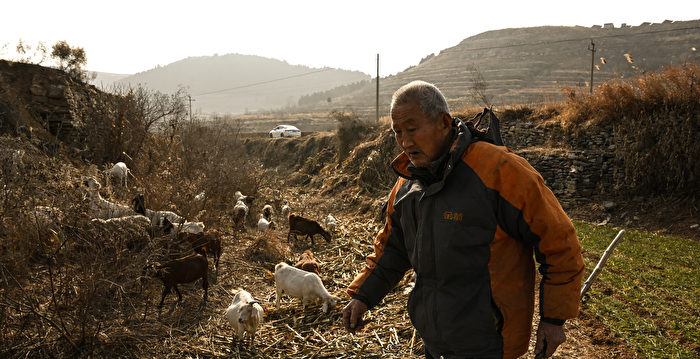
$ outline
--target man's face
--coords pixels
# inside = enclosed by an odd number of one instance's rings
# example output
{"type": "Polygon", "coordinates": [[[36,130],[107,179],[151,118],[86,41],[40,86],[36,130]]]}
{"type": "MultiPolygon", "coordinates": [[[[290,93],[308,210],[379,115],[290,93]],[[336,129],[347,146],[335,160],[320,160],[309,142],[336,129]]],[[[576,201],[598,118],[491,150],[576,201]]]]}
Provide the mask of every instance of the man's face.
{"type": "Polygon", "coordinates": [[[392,129],[395,134],[396,141],[413,164],[418,167],[426,167],[433,161],[440,157],[446,148],[446,141],[451,129],[451,119],[449,114],[443,113],[436,119],[431,119],[424,114],[416,101],[412,101],[400,105],[394,106],[391,113],[392,121],[392,129]]]}

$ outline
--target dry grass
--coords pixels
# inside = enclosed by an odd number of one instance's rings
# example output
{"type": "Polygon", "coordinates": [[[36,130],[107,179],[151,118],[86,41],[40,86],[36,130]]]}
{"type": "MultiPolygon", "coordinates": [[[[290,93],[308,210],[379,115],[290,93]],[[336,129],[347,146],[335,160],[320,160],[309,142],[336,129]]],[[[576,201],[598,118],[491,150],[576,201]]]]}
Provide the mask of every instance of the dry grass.
{"type": "MultiPolygon", "coordinates": [[[[92,175],[103,181],[102,171],[106,166],[86,165],[73,158],[70,150],[59,146],[50,157],[27,141],[14,138],[0,137],[1,148],[25,150],[24,164],[10,171],[11,166],[3,166],[0,199],[0,357],[148,357],[171,358],[204,356],[254,358],[413,358],[422,356],[422,342],[411,326],[405,310],[406,295],[402,293],[404,282],[388,295],[381,306],[369,313],[370,325],[358,334],[350,335],[341,326],[340,305],[324,315],[316,305],[303,310],[297,299],[284,298],[280,310],[275,309],[272,271],[276,263],[283,260],[293,263],[309,243],[287,243],[284,220],[278,220],[279,229],[263,234],[254,231],[255,216],[266,202],[278,207],[288,202],[294,211],[318,220],[331,213],[340,221],[331,243],[319,240],[312,250],[321,264],[323,280],[329,291],[348,301],[344,290],[363,265],[381,223],[377,221],[377,198],[384,198],[395,177],[387,165],[397,150],[388,131],[375,138],[377,127],[360,128],[367,133],[352,133],[355,124],[350,117],[338,143],[335,137],[317,136],[292,140],[243,139],[235,126],[187,126],[173,139],[147,136],[129,164],[136,177],[128,189],[112,186],[103,188],[103,197],[125,204],[138,192],[145,193],[147,208],[173,210],[225,233],[220,272],[210,274],[210,301],[199,311],[202,293],[199,282],[181,286],[184,301],[177,303],[171,293],[159,318],[155,308],[163,286],[155,280],[140,278],[145,260],[163,260],[186,254],[186,250],[172,244],[169,239],[126,228],[112,228],[91,224],[88,207],[77,184],[81,176],[92,175]],[[232,298],[231,290],[241,287],[249,291],[262,303],[267,315],[252,350],[238,344],[222,314],[232,298]],[[235,190],[256,197],[246,230],[234,230],[229,215],[235,190]],[[44,225],[32,211],[37,204],[59,208],[52,226],[44,225]],[[208,198],[197,204],[191,198],[204,190],[208,198]],[[345,156],[339,154],[339,147],[348,149],[345,156]]],[[[554,107],[542,109],[512,108],[512,116],[543,116],[560,111],[554,107]]],[[[571,105],[582,111],[592,112],[587,101],[571,105]]],[[[668,78],[688,79],[682,71],[668,78]]],[[[628,94],[631,89],[622,85],[619,94],[628,94]]],[[[644,88],[657,89],[651,80],[644,88]]],[[[561,116],[571,116],[569,108],[561,116]]]]}
{"type": "MultiPolygon", "coordinates": [[[[263,235],[252,229],[255,215],[266,202],[278,208],[286,201],[298,212],[319,219],[332,212],[341,220],[341,225],[331,244],[321,241],[313,249],[323,266],[324,281],[330,291],[347,299],[343,291],[362,265],[361,259],[370,249],[371,238],[378,228],[371,220],[354,224],[339,210],[347,204],[317,202],[317,198],[305,192],[287,193],[274,171],[261,169],[260,162],[248,156],[246,148],[234,128],[212,128],[193,125],[171,140],[155,137],[148,139],[129,165],[137,179],[130,180],[130,188],[103,185],[102,196],[125,205],[138,191],[145,194],[148,208],[172,210],[224,232],[224,252],[219,273],[210,273],[210,301],[199,311],[202,293],[199,283],[180,285],[184,300],[176,305],[174,293],[167,297],[162,313],[158,317],[155,306],[163,286],[159,281],[141,277],[145,261],[161,261],[187,254],[187,249],[175,245],[166,237],[153,237],[146,231],[91,223],[89,208],[78,185],[82,176],[91,175],[104,182],[102,171],[108,165],[73,167],[62,155],[66,150],[58,150],[59,157],[49,157],[19,139],[2,138],[4,148],[25,150],[25,164],[12,173],[4,172],[1,180],[5,185],[0,209],[2,216],[0,258],[0,357],[171,357],[194,356],[275,357],[410,357],[409,352],[421,350],[420,341],[413,333],[404,311],[405,301],[400,298],[373,315],[375,323],[364,332],[352,337],[340,325],[340,307],[323,316],[318,305],[303,311],[297,300],[285,299],[279,311],[271,303],[274,291],[270,272],[276,263],[283,260],[293,262],[310,243],[287,244],[284,227],[263,235]],[[237,345],[222,314],[232,298],[231,289],[245,287],[264,302],[266,320],[253,349],[237,345]],[[234,231],[228,215],[235,189],[257,197],[246,230],[234,231]],[[51,228],[41,225],[29,210],[36,205],[52,206],[61,210],[51,228]],[[190,199],[203,190],[207,195],[206,202],[196,204],[190,199]]],[[[308,151],[326,144],[307,139],[308,151]]]]}
{"type": "Polygon", "coordinates": [[[602,84],[596,88],[593,95],[586,95],[573,90],[569,91],[568,101],[560,117],[573,136],[585,136],[592,127],[611,129],[616,139],[616,155],[624,171],[626,186],[620,190],[635,194],[682,193],[693,193],[700,184],[700,164],[696,160],[700,155],[700,146],[694,138],[700,130],[700,69],[697,64],[687,64],[682,66],[668,67],[661,73],[649,72],[629,81],[614,81],[602,84]]]}

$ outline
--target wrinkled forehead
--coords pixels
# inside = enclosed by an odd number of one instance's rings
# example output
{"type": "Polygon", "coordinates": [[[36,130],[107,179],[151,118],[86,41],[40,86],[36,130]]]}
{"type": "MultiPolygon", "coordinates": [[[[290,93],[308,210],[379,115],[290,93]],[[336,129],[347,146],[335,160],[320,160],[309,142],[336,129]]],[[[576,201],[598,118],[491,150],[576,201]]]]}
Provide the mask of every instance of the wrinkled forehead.
{"type": "Polygon", "coordinates": [[[394,103],[393,102],[390,111],[392,118],[397,111],[405,111],[409,109],[412,110],[417,110],[422,112],[420,106],[420,102],[417,96],[408,96],[410,97],[405,97],[394,103]]]}
{"type": "Polygon", "coordinates": [[[403,126],[416,125],[424,121],[426,118],[425,114],[422,111],[417,103],[413,102],[405,103],[397,105],[392,108],[391,115],[392,128],[399,126],[403,126]]]}

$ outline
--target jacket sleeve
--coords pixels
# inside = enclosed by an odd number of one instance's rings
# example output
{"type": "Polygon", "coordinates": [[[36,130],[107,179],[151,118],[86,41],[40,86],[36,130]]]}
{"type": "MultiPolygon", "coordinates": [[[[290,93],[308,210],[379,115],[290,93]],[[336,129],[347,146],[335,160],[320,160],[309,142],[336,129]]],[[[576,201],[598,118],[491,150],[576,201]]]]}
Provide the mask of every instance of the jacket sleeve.
{"type": "Polygon", "coordinates": [[[542,177],[525,159],[509,152],[507,162],[503,168],[507,179],[511,175],[510,171],[516,171],[520,173],[517,183],[519,195],[508,195],[512,204],[521,211],[519,216],[511,217],[510,230],[517,231],[516,237],[521,239],[533,246],[542,278],[540,285],[540,316],[546,321],[555,324],[563,324],[564,320],[576,317],[578,314],[581,283],[584,272],[584,264],[581,252],[581,247],[573,225],[551,190],[545,185],[542,177]]]}
{"type": "Polygon", "coordinates": [[[362,301],[370,307],[376,306],[388,292],[403,276],[410,266],[403,243],[400,227],[394,227],[392,223],[398,223],[399,214],[395,210],[393,204],[398,190],[405,180],[399,177],[388,199],[387,218],[384,226],[374,241],[374,252],[366,257],[366,265],[348,287],[347,292],[351,297],[362,301]]]}
{"type": "Polygon", "coordinates": [[[487,187],[497,190],[499,203],[497,207],[498,220],[504,231],[510,236],[524,241],[533,248],[542,278],[540,285],[540,316],[547,322],[561,324],[567,319],[576,317],[578,313],[581,282],[584,272],[584,264],[581,253],[581,247],[572,223],[551,191],[544,183],[542,176],[524,159],[506,149],[495,151],[485,150],[479,155],[482,160],[477,166],[485,166],[477,172],[484,174],[483,179],[487,187]]]}

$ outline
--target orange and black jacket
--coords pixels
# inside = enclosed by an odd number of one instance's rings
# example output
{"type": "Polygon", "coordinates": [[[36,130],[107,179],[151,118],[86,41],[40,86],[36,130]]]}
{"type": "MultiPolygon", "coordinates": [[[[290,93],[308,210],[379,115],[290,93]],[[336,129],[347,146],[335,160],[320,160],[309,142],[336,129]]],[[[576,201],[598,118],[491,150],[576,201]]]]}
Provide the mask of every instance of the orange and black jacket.
{"type": "Polygon", "coordinates": [[[535,256],[542,276],[539,313],[543,321],[560,324],[578,314],[580,286],[584,268],[580,245],[572,223],[539,173],[524,160],[505,147],[475,140],[467,128],[457,120],[455,124],[457,136],[444,160],[440,176],[431,179],[412,166],[405,154],[401,154],[392,164],[399,177],[389,196],[386,223],[374,242],[374,253],[366,257],[367,264],[347,289],[350,296],[362,301],[372,308],[395,286],[409,268],[413,268],[417,275],[416,284],[408,300],[410,318],[432,355],[517,358],[528,350],[534,308],[535,256]]]}

